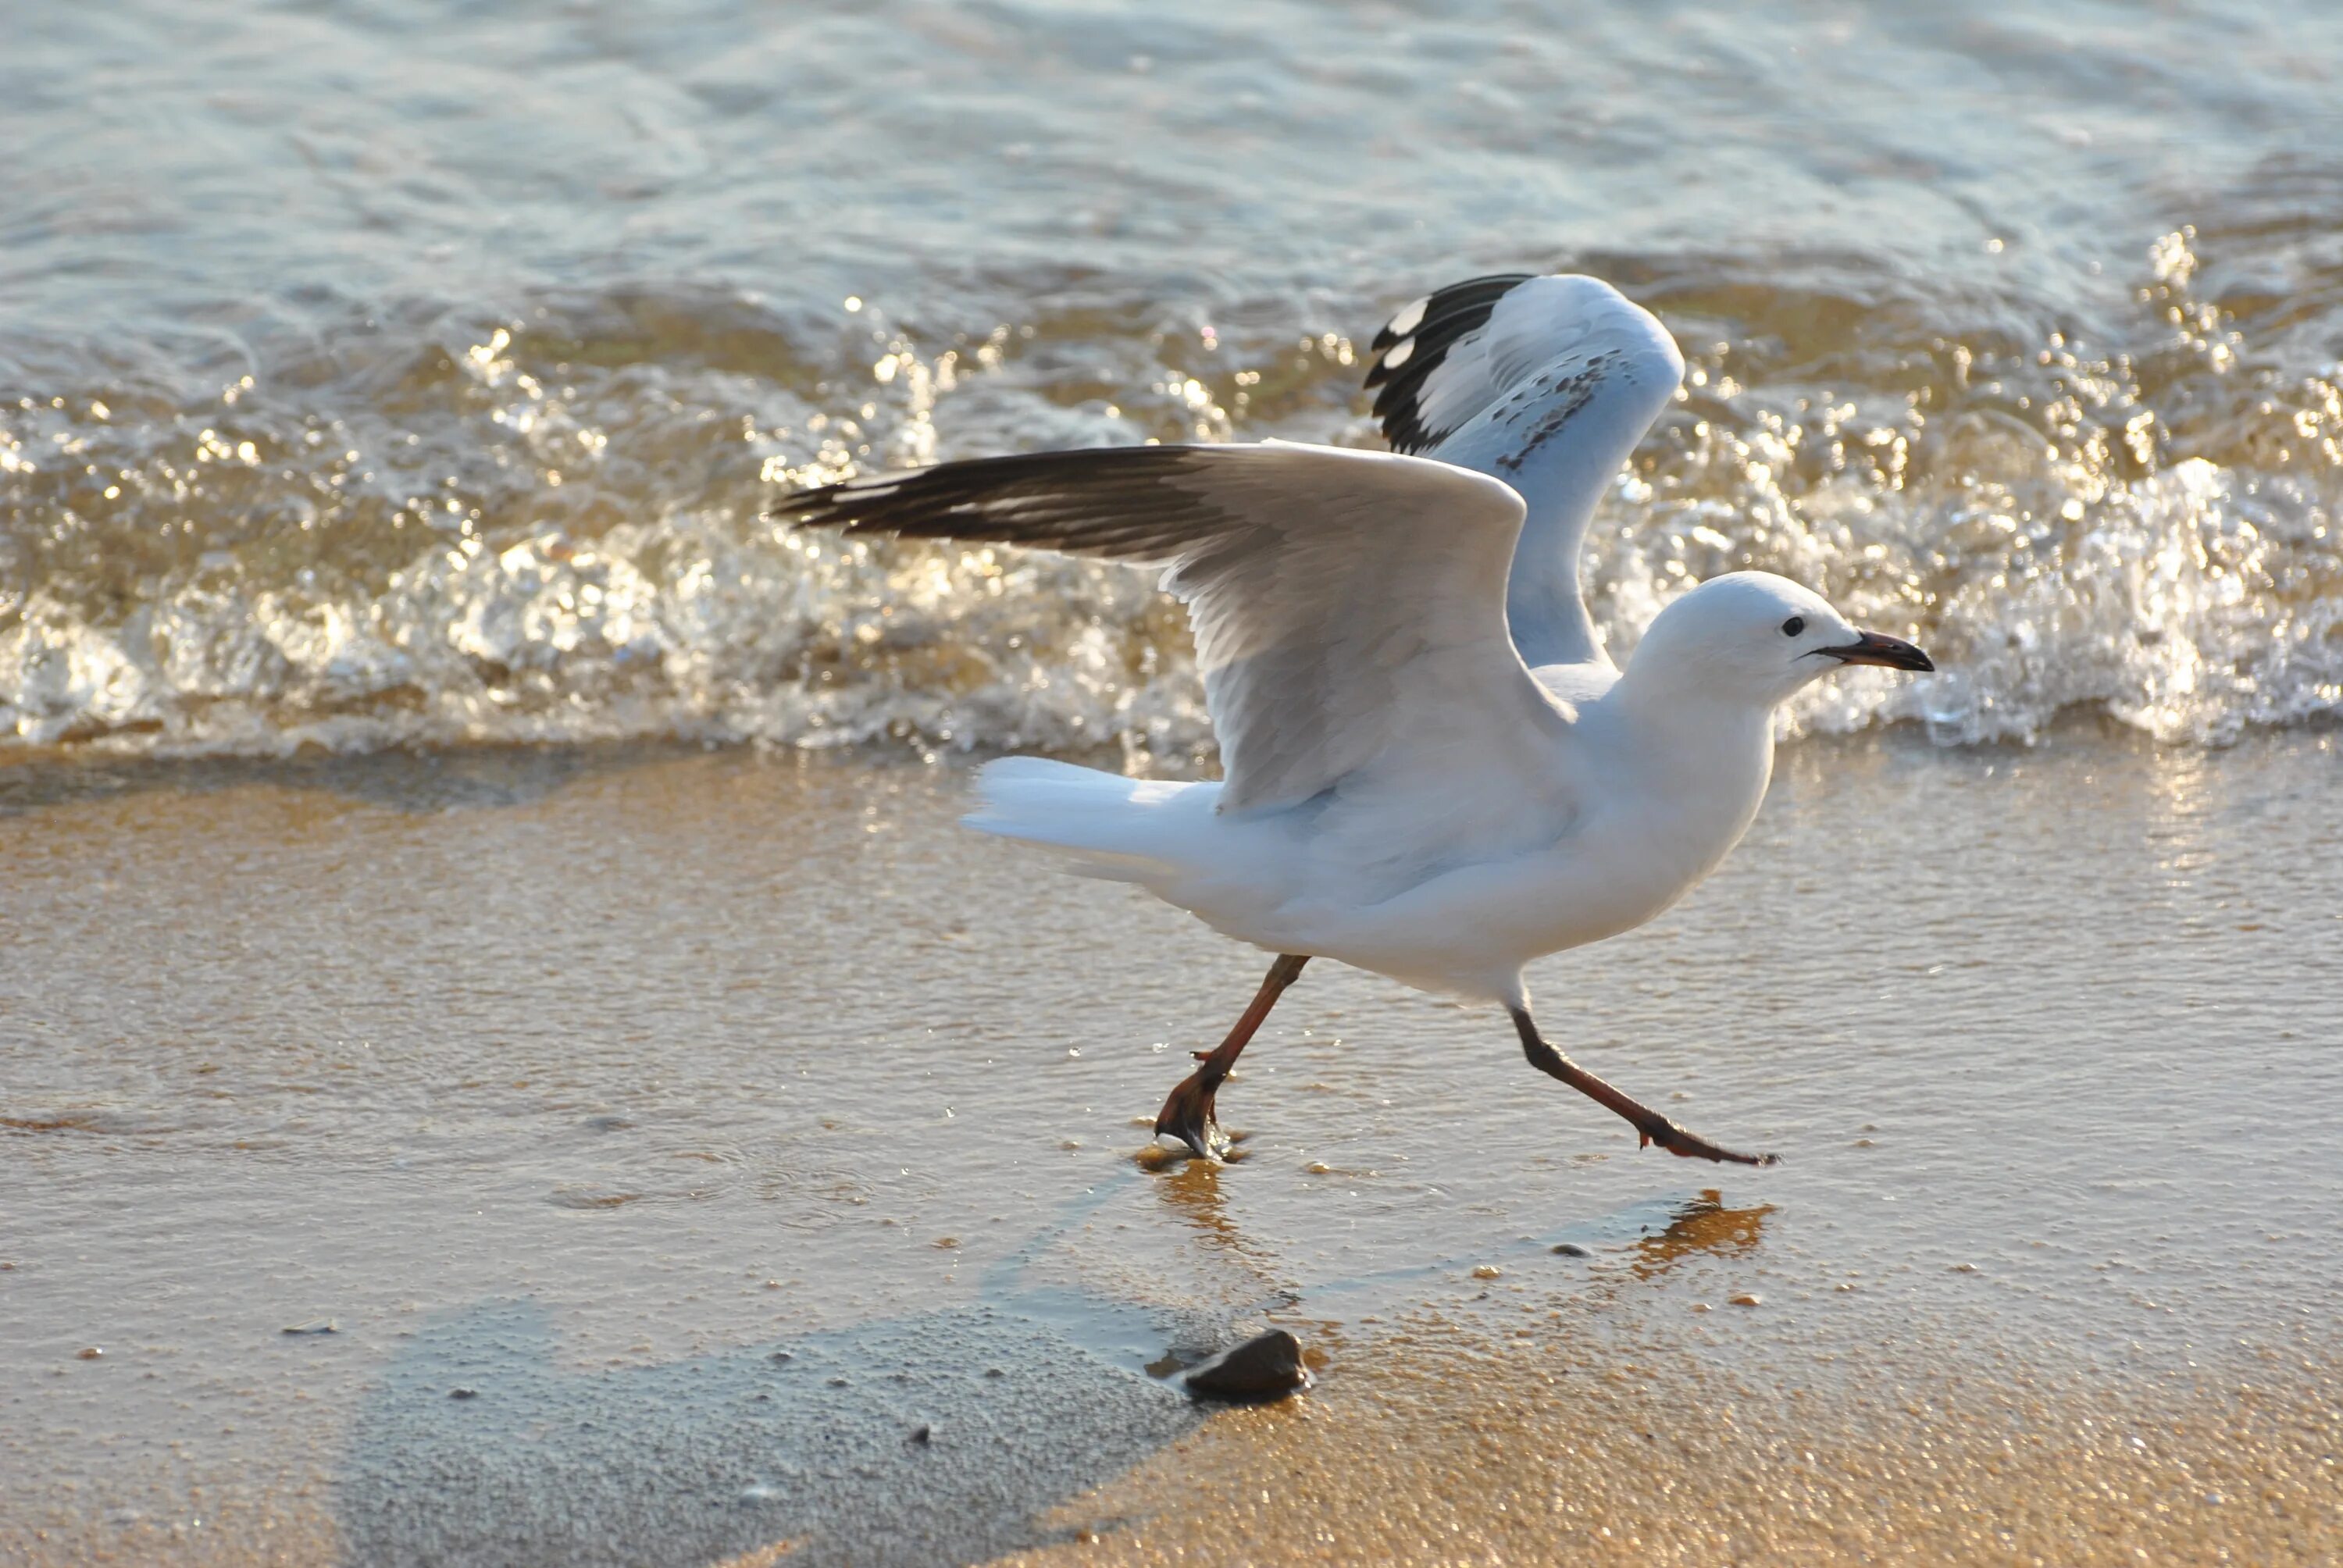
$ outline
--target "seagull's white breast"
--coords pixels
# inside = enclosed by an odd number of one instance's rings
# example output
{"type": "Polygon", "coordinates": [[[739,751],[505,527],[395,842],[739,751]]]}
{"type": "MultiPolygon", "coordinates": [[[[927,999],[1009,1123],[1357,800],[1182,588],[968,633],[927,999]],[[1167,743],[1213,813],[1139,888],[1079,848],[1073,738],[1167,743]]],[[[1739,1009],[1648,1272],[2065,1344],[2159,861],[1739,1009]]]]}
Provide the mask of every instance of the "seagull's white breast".
{"type": "MultiPolygon", "coordinates": [[[[1571,792],[1580,804],[1564,829],[1536,845],[1483,831],[1487,853],[1444,866],[1372,902],[1360,902],[1350,887],[1325,880],[1298,885],[1269,930],[1244,932],[1248,940],[1324,954],[1430,989],[1502,998],[1517,987],[1520,967],[1537,958],[1619,934],[1661,915],[1714,869],[1753,821],[1771,775],[1771,729],[1767,716],[1639,714],[1619,698],[1587,704],[1574,731],[1574,753],[1584,769],[1571,792]]],[[[1417,800],[1415,818],[1432,817],[1417,800]]]]}

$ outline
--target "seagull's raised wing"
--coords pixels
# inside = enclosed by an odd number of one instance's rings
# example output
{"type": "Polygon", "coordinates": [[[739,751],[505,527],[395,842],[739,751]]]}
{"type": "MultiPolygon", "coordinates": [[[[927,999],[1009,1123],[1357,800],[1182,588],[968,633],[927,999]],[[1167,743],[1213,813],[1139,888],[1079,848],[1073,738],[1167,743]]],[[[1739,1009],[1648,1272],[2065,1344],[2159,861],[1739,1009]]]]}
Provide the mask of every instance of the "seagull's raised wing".
{"type": "Polygon", "coordinates": [[[1578,276],[1501,275],[1453,285],[1403,307],[1376,338],[1367,387],[1378,390],[1373,410],[1396,451],[1423,454],[1501,479],[1523,496],[1528,514],[1508,585],[1507,606],[1513,638],[1531,666],[1604,660],[1578,588],[1578,558],[1584,533],[1599,496],[1680,385],[1684,361],[1672,337],[1655,318],[1600,279],[1578,276]]]}
{"type": "Polygon", "coordinates": [[[1503,615],[1506,575],[1523,514],[1520,497],[1502,483],[1440,462],[1343,448],[1276,443],[1103,448],[995,457],[871,477],[788,498],[771,515],[803,525],[845,524],[848,531],[1005,543],[1165,568],[1164,588],[1187,602],[1226,777],[1223,811],[1297,804],[1377,764],[1529,775],[1570,720],[1530,675],[1508,638],[1503,615]]]}

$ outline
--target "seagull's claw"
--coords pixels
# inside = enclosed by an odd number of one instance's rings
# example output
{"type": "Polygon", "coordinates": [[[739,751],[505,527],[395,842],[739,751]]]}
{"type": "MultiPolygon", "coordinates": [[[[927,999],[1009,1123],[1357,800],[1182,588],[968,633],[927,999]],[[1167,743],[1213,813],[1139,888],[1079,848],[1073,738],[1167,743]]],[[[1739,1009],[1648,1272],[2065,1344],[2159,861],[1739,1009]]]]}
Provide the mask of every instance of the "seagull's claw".
{"type": "Polygon", "coordinates": [[[1755,1155],[1725,1149],[1664,1118],[1654,1118],[1652,1122],[1638,1122],[1639,1148],[1655,1143],[1672,1154],[1684,1158],[1702,1158],[1715,1161],[1765,1167],[1779,1164],[1779,1157],[1770,1153],[1755,1155]]]}
{"type": "MultiPolygon", "coordinates": [[[[1155,1134],[1178,1138],[1198,1159],[1218,1161],[1232,1144],[1214,1119],[1215,1092],[1225,1076],[1206,1067],[1192,1074],[1174,1088],[1166,1099],[1155,1122],[1155,1134]]],[[[1197,1052],[1200,1060],[1207,1053],[1197,1052]]]]}

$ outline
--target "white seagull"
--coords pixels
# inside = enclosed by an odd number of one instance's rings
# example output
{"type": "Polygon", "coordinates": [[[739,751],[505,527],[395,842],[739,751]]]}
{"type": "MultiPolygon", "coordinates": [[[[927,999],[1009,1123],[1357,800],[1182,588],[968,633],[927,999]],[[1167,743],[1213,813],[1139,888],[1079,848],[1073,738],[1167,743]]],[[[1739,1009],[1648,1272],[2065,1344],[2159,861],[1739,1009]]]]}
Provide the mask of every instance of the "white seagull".
{"type": "Polygon", "coordinates": [[[1141,780],[1041,758],[1010,757],[984,767],[970,826],[1061,853],[1080,872],[1136,883],[1228,936],[1277,955],[1259,991],[1222,1044],[1169,1095],[1155,1127],[1210,1160],[1227,1147],[1213,1118],[1215,1092],[1276,1000],[1312,956],[1339,960],[1421,989],[1503,1003],[1531,1063],[1633,1122],[1643,1142],[1711,1161],[1772,1163],[1715,1145],[1578,1067],[1540,1035],[1522,972],[1531,960],[1625,932],[1666,910],[1716,867],[1754,819],[1771,777],[1774,709],[1817,677],[1847,663],[1933,669],[1910,641],[1855,628],[1815,592],[1770,573],[1737,572],[1701,583],[1655,617],[1622,670],[1604,654],[1579,591],[1580,544],[1599,497],[1680,384],[1683,357],[1655,317],[1593,276],[1515,275],[1471,279],[1406,306],[1377,337],[1369,385],[1393,454],[1290,443],[1134,447],[1001,457],[876,475],[787,498],[773,516],[852,532],[1014,544],[1163,569],[1163,587],[1187,603],[1225,779],[1189,784],[1141,780]]]}

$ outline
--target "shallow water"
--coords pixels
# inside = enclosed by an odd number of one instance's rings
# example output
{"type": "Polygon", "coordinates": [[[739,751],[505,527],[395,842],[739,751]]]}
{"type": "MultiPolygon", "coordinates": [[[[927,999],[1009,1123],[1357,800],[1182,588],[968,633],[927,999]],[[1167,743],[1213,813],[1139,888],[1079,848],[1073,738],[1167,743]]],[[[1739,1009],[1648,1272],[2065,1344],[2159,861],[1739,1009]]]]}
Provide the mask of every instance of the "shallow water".
{"type": "MultiPolygon", "coordinates": [[[[2060,1562],[2260,1543],[2258,1561],[2332,1553],[2338,1143],[2337,737],[2292,733],[2207,753],[2084,727],[2030,749],[1940,749],[1906,732],[1795,746],[1752,836],[1716,878],[1661,923],[1533,970],[1547,1028],[1584,1061],[1709,1135],[1783,1153],[1765,1172],[1679,1164],[1523,1065],[1502,1018],[1320,965],[1286,998],[1222,1100],[1245,1157],[1221,1170],[1142,1164],[1143,1118],[1250,993],[1257,961],[1172,911],[953,829],[960,770],[655,750],[396,754],[287,764],[96,763],[0,770],[0,1154],[11,1179],[0,1225],[0,1554],[15,1560],[703,1563],[797,1541],[791,1562],[957,1561],[1100,1533],[1108,1561],[1209,1543],[1264,1473],[1329,1503],[1355,1550],[1409,1562],[1560,1537],[1670,1542],[1684,1560],[1759,1559],[1937,1541],[1939,1559],[2040,1548],[2060,1562]],[[1320,1357],[1308,1411],[1202,1419],[1162,1378],[1265,1317],[1296,1328],[1320,1357]],[[1524,1447],[1463,1505],[1487,1432],[1524,1447]],[[1716,1506],[1686,1509],[1664,1489],[1707,1474],[1716,1506]],[[1691,1469],[1642,1465],[1652,1431],[1691,1469]],[[1875,1508],[1897,1464],[1903,1526],[1875,1508]]],[[[1315,1552],[1309,1521],[1264,1507],[1247,1528],[1315,1552]]]]}
{"type": "Polygon", "coordinates": [[[804,5],[759,13],[693,0],[511,15],[439,0],[272,5],[126,1],[24,9],[0,72],[0,738],[155,754],[367,749],[406,741],[752,738],[787,744],[1117,745],[1184,760],[1208,743],[1177,616],[1114,570],[777,537],[756,515],[783,487],[931,457],[1151,437],[1367,437],[1356,347],[1403,300],[1473,271],[1573,266],[1605,274],[1661,313],[1693,360],[1691,384],[1604,510],[1589,584],[1615,649],[1685,581],[1743,564],[1786,570],[1937,652],[1943,677],[1815,693],[1794,723],[1837,731],[1903,717],[1949,740],[2033,735],[2077,703],[2171,740],[2217,740],[2343,707],[2343,594],[2333,533],[2343,483],[2342,16],[2262,4],[2038,6],[1468,5],[1433,19],[1382,5],[804,5]]]}

